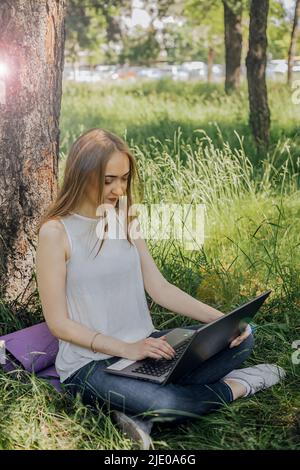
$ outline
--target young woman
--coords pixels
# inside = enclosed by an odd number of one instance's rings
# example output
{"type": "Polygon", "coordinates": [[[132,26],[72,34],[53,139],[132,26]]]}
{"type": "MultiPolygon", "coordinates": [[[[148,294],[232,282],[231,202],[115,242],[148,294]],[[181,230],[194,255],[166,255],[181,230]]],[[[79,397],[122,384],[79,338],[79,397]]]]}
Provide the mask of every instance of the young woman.
{"type": "MultiPolygon", "coordinates": [[[[50,330],[59,340],[59,350],[56,360],[56,368],[63,386],[75,395],[80,392],[83,402],[93,406],[97,403],[108,405],[114,410],[116,421],[134,424],[139,436],[149,431],[154,420],[170,420],[178,423],[192,417],[198,417],[219,406],[277,383],[284,374],[283,370],[274,365],[262,364],[254,367],[238,369],[251,353],[253,346],[253,338],[250,327],[228,347],[176,382],[163,386],[149,382],[107,374],[104,369],[121,358],[136,360],[147,358],[172,358],[175,352],[163,336],[170,330],[155,330],[147,304],[145,290],[155,302],[170,311],[192,318],[197,322],[208,323],[220,317],[222,313],[194,298],[168,282],[159,271],[142,237],[133,239],[128,228],[123,239],[109,238],[109,227],[99,236],[99,222],[104,220],[95,210],[104,203],[118,212],[120,197],[127,196],[126,221],[129,227],[134,218],[127,215],[132,202],[132,184],[136,174],[136,164],[128,147],[124,141],[112,133],[102,129],[91,129],[80,136],[72,146],[67,159],[63,183],[56,199],[40,222],[36,262],[38,286],[45,319],[50,330]]],[[[200,328],[198,323],[187,328],[200,328]]]]}

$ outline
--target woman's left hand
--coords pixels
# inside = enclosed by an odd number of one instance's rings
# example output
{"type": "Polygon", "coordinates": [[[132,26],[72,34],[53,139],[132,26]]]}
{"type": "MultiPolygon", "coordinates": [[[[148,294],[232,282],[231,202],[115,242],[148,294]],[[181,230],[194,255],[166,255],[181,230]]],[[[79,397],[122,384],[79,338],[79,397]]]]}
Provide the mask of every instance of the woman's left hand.
{"type": "Polygon", "coordinates": [[[252,330],[249,324],[248,324],[244,332],[233,340],[230,344],[229,348],[235,347],[239,345],[251,334],[252,330]]]}

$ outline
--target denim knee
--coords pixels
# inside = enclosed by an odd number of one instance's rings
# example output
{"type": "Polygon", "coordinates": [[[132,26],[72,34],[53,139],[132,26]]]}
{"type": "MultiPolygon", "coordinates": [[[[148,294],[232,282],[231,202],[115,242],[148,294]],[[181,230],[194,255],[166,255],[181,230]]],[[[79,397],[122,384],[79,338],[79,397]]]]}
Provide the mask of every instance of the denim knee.
{"type": "Polygon", "coordinates": [[[159,404],[153,405],[148,409],[149,419],[153,421],[166,422],[180,421],[184,421],[193,413],[188,413],[182,410],[182,400],[174,394],[169,393],[159,399],[159,404]]]}

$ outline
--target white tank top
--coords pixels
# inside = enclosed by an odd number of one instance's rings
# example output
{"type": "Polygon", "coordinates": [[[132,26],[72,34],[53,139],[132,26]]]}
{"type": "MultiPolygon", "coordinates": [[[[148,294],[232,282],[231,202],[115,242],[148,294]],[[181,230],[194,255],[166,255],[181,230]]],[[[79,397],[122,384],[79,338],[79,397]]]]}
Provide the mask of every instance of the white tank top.
{"type": "MultiPolygon", "coordinates": [[[[68,237],[71,252],[70,257],[66,264],[67,273],[66,278],[66,296],[69,318],[105,335],[129,342],[133,342],[146,338],[155,330],[146,300],[139,253],[135,245],[131,246],[127,239],[105,239],[100,251],[96,257],[100,241],[96,233],[96,227],[99,220],[73,213],[60,219],[64,226],[68,237]]],[[[94,353],[90,349],[68,342],[59,339],[59,347],[55,362],[55,366],[61,382],[65,380],[80,368],[93,360],[103,360],[114,356],[98,352],[94,353]]]]}

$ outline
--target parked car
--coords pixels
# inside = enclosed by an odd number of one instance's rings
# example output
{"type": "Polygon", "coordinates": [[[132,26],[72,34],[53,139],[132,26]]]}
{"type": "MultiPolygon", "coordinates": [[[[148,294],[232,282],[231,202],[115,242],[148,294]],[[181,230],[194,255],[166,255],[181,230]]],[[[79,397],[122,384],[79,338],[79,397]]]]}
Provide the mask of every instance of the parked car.
{"type": "Polygon", "coordinates": [[[267,76],[271,77],[276,78],[276,75],[279,75],[286,74],[288,69],[287,60],[279,59],[275,59],[270,61],[269,61],[266,68],[266,72],[267,76]]]}
{"type": "Polygon", "coordinates": [[[292,68],[293,72],[300,72],[300,60],[296,61],[294,61],[293,66],[292,68]]]}
{"type": "Polygon", "coordinates": [[[145,68],[139,71],[137,75],[139,76],[137,77],[148,79],[153,79],[155,80],[163,78],[164,74],[163,70],[156,68],[152,68],[148,67],[150,68],[145,68]]]}
{"type": "Polygon", "coordinates": [[[173,65],[172,68],[172,76],[173,80],[177,81],[184,80],[188,80],[189,78],[189,71],[187,70],[183,67],[179,65],[173,65]]]}

